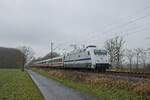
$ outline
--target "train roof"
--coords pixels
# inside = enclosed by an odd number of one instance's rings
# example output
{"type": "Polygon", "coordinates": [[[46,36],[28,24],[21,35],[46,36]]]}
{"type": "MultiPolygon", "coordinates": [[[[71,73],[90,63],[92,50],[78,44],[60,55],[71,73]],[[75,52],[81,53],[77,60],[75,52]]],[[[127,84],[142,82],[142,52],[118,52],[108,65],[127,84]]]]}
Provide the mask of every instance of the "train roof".
{"type": "Polygon", "coordinates": [[[87,51],[90,49],[96,49],[103,50],[107,50],[105,49],[96,48],[98,47],[94,45],[90,45],[85,48],[82,48],[76,49],[66,54],[67,55],[74,54],[87,51]]]}
{"type": "Polygon", "coordinates": [[[90,45],[85,48],[96,48],[96,46],[94,45],[90,45]]]}
{"type": "Polygon", "coordinates": [[[72,51],[69,53],[68,54],[78,53],[84,51],[85,51],[90,48],[98,48],[94,45],[90,45],[85,48],[82,48],[76,49],[72,51]]]}
{"type": "MultiPolygon", "coordinates": [[[[52,58],[52,60],[57,59],[62,59],[64,57],[60,56],[58,57],[52,58]]],[[[49,60],[51,60],[50,58],[49,60]]]]}
{"type": "Polygon", "coordinates": [[[61,57],[57,57],[50,59],[52,58],[48,59],[39,61],[37,61],[37,63],[44,62],[57,59],[62,59],[64,57],[59,56],[61,57]]]}

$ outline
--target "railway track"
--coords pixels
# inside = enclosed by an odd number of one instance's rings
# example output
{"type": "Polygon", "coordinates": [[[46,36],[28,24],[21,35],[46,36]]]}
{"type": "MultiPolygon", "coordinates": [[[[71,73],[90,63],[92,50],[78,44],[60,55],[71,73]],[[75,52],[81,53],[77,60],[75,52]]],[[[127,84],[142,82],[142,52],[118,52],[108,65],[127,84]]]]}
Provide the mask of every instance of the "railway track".
{"type": "Polygon", "coordinates": [[[106,74],[113,75],[122,76],[131,77],[144,78],[150,78],[150,73],[136,72],[127,72],[113,71],[108,71],[103,74],[106,74]]]}
{"type": "Polygon", "coordinates": [[[92,70],[77,70],[77,71],[89,73],[103,74],[105,75],[118,76],[127,77],[131,77],[135,78],[133,77],[138,78],[146,78],[150,79],[150,73],[136,72],[130,72],[116,71],[109,71],[103,72],[92,70]]]}

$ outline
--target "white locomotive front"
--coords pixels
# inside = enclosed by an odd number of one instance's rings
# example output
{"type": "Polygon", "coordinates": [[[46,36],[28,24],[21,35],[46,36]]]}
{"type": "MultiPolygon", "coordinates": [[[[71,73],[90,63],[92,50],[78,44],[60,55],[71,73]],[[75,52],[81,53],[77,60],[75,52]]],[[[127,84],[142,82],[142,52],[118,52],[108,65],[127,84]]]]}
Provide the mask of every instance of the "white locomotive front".
{"type": "Polygon", "coordinates": [[[71,68],[87,68],[98,69],[102,71],[104,71],[109,68],[110,65],[108,59],[107,51],[105,50],[98,49],[96,46],[89,46],[84,49],[75,50],[71,52],[64,56],[64,67],[71,68]]]}

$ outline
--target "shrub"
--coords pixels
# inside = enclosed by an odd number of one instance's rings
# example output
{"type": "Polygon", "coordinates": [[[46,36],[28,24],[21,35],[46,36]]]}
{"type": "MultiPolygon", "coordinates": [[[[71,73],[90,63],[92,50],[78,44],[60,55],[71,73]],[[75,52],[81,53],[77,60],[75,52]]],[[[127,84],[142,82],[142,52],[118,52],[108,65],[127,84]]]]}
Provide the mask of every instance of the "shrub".
{"type": "Polygon", "coordinates": [[[95,74],[90,74],[81,72],[77,72],[73,71],[75,72],[66,71],[54,70],[50,70],[49,72],[48,70],[48,74],[51,76],[54,76],[55,77],[68,79],[76,82],[81,82],[86,84],[90,84],[91,86],[102,87],[108,88],[111,89],[111,88],[114,89],[114,88],[118,89],[122,89],[131,91],[136,93],[142,96],[148,96],[150,93],[150,80],[145,81],[145,83],[143,82],[130,82],[127,80],[120,79],[116,78],[108,77],[103,75],[95,74]]]}
{"type": "Polygon", "coordinates": [[[147,83],[140,82],[133,84],[133,91],[140,95],[144,95],[142,96],[149,95],[150,93],[150,83],[147,83]]]}

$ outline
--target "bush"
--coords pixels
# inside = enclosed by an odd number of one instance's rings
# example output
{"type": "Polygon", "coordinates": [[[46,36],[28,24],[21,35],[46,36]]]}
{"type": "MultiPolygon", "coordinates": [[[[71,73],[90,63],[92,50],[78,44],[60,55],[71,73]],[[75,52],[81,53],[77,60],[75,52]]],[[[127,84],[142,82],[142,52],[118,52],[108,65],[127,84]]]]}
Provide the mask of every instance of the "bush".
{"type": "Polygon", "coordinates": [[[150,82],[149,80],[144,82],[130,82],[127,80],[120,79],[109,77],[107,77],[103,75],[95,74],[91,74],[79,72],[62,71],[58,70],[51,70],[47,73],[51,76],[54,76],[55,77],[68,79],[76,82],[81,82],[85,84],[91,84],[89,85],[99,87],[103,87],[111,89],[117,88],[115,89],[121,89],[134,92],[142,96],[148,96],[150,93],[150,82]]]}
{"type": "Polygon", "coordinates": [[[146,96],[150,94],[150,83],[146,83],[141,82],[133,84],[133,91],[140,95],[146,96]]]}

